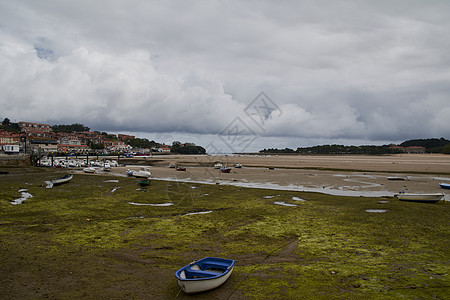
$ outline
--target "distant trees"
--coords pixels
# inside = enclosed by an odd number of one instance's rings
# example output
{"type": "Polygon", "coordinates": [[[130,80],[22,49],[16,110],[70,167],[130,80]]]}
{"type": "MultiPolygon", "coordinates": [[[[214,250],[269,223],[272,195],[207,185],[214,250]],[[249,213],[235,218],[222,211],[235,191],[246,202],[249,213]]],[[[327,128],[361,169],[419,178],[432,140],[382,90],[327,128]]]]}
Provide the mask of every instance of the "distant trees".
{"type": "Polygon", "coordinates": [[[9,118],[5,118],[2,122],[0,126],[0,129],[2,129],[6,131],[17,133],[20,133],[21,131],[21,129],[18,123],[12,123],[9,118]]]}
{"type": "MultiPolygon", "coordinates": [[[[339,145],[333,144],[335,145],[324,145],[308,147],[300,147],[295,150],[289,148],[281,149],[265,149],[258,152],[263,153],[282,153],[287,154],[291,153],[302,154],[367,154],[376,155],[389,154],[402,153],[401,150],[393,148],[389,145],[376,146],[372,145],[352,146],[339,145]]],[[[450,141],[443,138],[437,139],[436,137],[431,139],[419,139],[406,141],[400,144],[401,147],[411,147],[415,146],[424,147],[427,153],[439,153],[450,154],[450,141]]]]}
{"type": "Polygon", "coordinates": [[[80,132],[89,131],[90,129],[89,127],[82,125],[84,124],[74,123],[76,124],[66,125],[55,125],[51,126],[52,130],[57,133],[60,132],[69,133],[76,132],[80,132]]]}
{"type": "MultiPolygon", "coordinates": [[[[449,146],[450,148],[450,141],[442,137],[439,139],[435,138],[427,139],[418,139],[406,141],[400,144],[401,147],[406,147],[417,146],[424,147],[426,148],[426,152],[431,153],[443,153],[444,149],[448,149],[449,146]]],[[[447,151],[449,150],[444,150],[447,151]]]]}
{"type": "Polygon", "coordinates": [[[150,141],[148,139],[144,138],[136,138],[132,139],[128,139],[125,141],[126,143],[134,148],[153,148],[157,146],[157,144],[154,140],[150,141]]]}
{"type": "Polygon", "coordinates": [[[195,144],[189,143],[182,144],[178,141],[172,142],[171,153],[178,154],[206,154],[206,149],[200,146],[196,146],[195,144]]]}

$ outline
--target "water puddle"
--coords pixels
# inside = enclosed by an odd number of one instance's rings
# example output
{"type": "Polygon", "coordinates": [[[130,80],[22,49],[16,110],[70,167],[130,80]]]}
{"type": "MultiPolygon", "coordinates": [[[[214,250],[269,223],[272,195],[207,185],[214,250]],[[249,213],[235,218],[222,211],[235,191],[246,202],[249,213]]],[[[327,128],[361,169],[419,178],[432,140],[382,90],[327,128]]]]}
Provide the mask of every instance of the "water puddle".
{"type": "Polygon", "coordinates": [[[368,209],[364,211],[367,211],[365,212],[372,213],[384,213],[388,211],[385,209],[368,209]]]}
{"type": "Polygon", "coordinates": [[[292,197],[292,200],[297,201],[307,201],[298,197],[294,197],[296,196],[292,197]]]}
{"type": "Polygon", "coordinates": [[[162,203],[158,204],[146,203],[139,203],[133,202],[129,202],[127,203],[133,205],[150,206],[170,206],[174,204],[172,203],[162,203]]]}
{"type": "Polygon", "coordinates": [[[18,205],[24,203],[22,202],[34,196],[27,192],[29,191],[26,189],[19,189],[21,190],[17,191],[21,193],[21,197],[9,202],[13,205],[18,205]]]}
{"type": "Polygon", "coordinates": [[[273,203],[275,204],[284,206],[293,207],[297,206],[296,204],[292,204],[286,203],[282,201],[277,201],[273,203]]]}
{"type": "Polygon", "coordinates": [[[194,215],[203,214],[207,214],[213,212],[211,211],[204,211],[202,212],[195,212],[184,214],[184,216],[194,215]]]}

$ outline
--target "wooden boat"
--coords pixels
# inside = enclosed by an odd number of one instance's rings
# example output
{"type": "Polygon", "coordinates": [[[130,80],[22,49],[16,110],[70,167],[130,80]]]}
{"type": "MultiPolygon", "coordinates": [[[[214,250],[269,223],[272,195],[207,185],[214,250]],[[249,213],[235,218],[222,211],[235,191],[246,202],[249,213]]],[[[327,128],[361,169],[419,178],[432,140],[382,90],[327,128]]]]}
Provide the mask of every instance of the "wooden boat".
{"type": "Polygon", "coordinates": [[[230,173],[231,172],[231,168],[229,167],[221,167],[220,170],[222,173],[230,173]]]}
{"type": "Polygon", "coordinates": [[[440,185],[439,183],[440,187],[446,189],[450,189],[450,184],[446,183],[440,183],[440,185]]]}
{"type": "Polygon", "coordinates": [[[419,202],[430,203],[434,203],[438,202],[444,198],[444,194],[442,193],[426,193],[422,194],[404,193],[400,193],[395,196],[400,200],[403,201],[419,202]]]}
{"type": "Polygon", "coordinates": [[[235,260],[221,258],[205,257],[205,258],[192,262],[176,271],[175,274],[178,284],[185,293],[198,293],[216,288],[224,283],[230,276],[234,268],[235,260]]]}
{"type": "Polygon", "coordinates": [[[139,171],[134,171],[132,175],[132,176],[137,177],[147,178],[151,177],[151,173],[149,168],[143,167],[141,167],[139,171]]]}
{"type": "Polygon", "coordinates": [[[179,171],[186,171],[186,168],[184,167],[177,167],[176,170],[179,171]]]}
{"type": "Polygon", "coordinates": [[[136,171],[129,169],[127,171],[126,169],[126,174],[129,176],[133,176],[133,173],[136,171]]]}

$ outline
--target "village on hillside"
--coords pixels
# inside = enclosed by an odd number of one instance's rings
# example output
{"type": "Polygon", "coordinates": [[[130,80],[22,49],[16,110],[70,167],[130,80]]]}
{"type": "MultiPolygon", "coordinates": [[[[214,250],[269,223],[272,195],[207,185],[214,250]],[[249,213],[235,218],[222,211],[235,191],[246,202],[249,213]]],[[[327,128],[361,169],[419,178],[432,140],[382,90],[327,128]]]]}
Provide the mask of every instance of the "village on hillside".
{"type": "MultiPolygon", "coordinates": [[[[19,130],[13,131],[5,130],[5,120],[3,123],[3,129],[0,129],[0,153],[11,154],[27,153],[52,154],[68,154],[83,155],[92,153],[99,154],[105,154],[118,153],[126,155],[139,155],[166,154],[171,152],[171,146],[151,141],[149,144],[153,147],[138,147],[130,145],[129,142],[136,140],[135,136],[120,134],[116,135],[98,131],[56,132],[52,129],[52,125],[20,121],[17,124],[19,130]]],[[[184,146],[185,144],[178,143],[177,146],[184,146]]]]}

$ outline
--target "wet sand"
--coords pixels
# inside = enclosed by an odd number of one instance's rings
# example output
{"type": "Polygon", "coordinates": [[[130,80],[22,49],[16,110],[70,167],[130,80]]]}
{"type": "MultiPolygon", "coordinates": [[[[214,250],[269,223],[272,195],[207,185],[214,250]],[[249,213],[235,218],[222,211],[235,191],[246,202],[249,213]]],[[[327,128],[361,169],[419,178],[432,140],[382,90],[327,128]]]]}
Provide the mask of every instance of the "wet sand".
{"type": "MultiPolygon", "coordinates": [[[[438,192],[443,193],[447,191],[439,187],[439,183],[444,182],[450,183],[450,155],[404,155],[375,156],[237,156],[158,156],[142,159],[142,165],[151,165],[152,178],[156,179],[177,181],[200,182],[215,184],[227,184],[248,187],[317,192],[338,195],[361,196],[392,196],[401,190],[412,193],[425,193],[438,192]],[[223,173],[213,167],[216,161],[231,167],[238,163],[242,164],[243,168],[232,168],[231,173],[223,173]],[[186,171],[178,171],[173,168],[168,168],[170,164],[186,167],[186,171]],[[403,180],[389,180],[388,177],[396,177],[403,180]]],[[[112,173],[123,175],[128,168],[138,170],[139,166],[115,167],[112,173]]],[[[126,160],[121,160],[120,164],[126,164],[126,160]]],[[[450,200],[450,195],[446,195],[446,200],[450,200]]]]}

